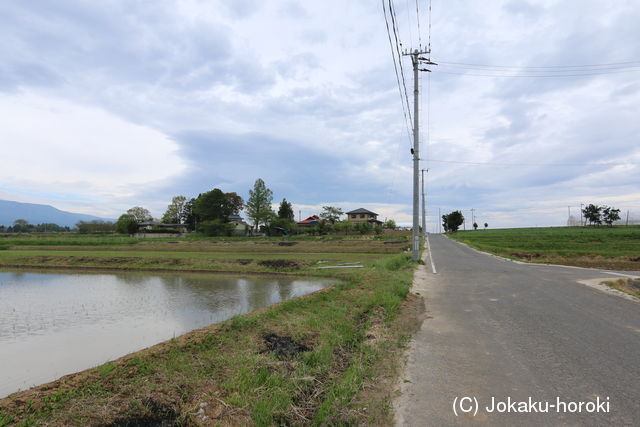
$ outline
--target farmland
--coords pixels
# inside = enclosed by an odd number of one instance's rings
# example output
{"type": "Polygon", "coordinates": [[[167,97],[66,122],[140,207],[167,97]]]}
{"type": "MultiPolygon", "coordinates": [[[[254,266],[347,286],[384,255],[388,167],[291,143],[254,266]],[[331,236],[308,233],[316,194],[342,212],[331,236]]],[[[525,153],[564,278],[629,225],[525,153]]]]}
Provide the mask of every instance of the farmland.
{"type": "Polygon", "coordinates": [[[558,264],[585,267],[635,271],[640,270],[640,226],[626,227],[559,227],[460,231],[449,236],[454,239],[482,251],[517,260],[528,262],[558,264]]]}
{"type": "Polygon", "coordinates": [[[327,277],[339,279],[340,284],[322,291],[215,324],[96,367],[0,400],[0,425],[48,423],[52,425],[163,423],[199,423],[206,419],[220,424],[388,423],[390,390],[380,389],[379,375],[393,375],[397,354],[407,339],[411,325],[402,318],[415,265],[406,253],[407,236],[401,235],[373,236],[320,237],[293,239],[272,238],[256,239],[207,239],[139,241],[124,237],[64,235],[39,236],[9,236],[0,241],[0,268],[27,271],[35,268],[158,271],[199,271],[327,277]],[[320,267],[358,262],[363,268],[324,269],[320,267]],[[274,336],[292,351],[275,351],[270,346],[274,336]]]}

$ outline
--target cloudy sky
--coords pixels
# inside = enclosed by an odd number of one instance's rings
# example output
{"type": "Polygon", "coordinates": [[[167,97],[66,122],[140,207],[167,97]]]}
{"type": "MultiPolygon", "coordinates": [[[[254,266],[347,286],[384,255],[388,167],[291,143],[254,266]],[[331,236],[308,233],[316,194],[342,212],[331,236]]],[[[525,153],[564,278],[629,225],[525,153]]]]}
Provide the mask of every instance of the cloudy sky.
{"type": "MultiPolygon", "coordinates": [[[[206,0],[140,1],[25,0],[0,2],[0,140],[2,144],[0,199],[50,204],[61,209],[115,218],[135,204],[149,208],[158,218],[174,195],[193,196],[216,187],[246,196],[256,179],[261,177],[274,192],[274,203],[286,197],[305,218],[327,204],[349,209],[364,207],[404,224],[411,221],[412,184],[410,147],[381,1],[206,0]]],[[[438,213],[461,209],[469,219],[473,208],[479,222],[495,227],[565,224],[569,205],[576,216],[581,203],[609,204],[640,213],[640,5],[636,0],[432,1],[431,27],[432,73],[422,73],[421,128],[423,165],[426,169],[430,229],[434,229],[438,213]]],[[[400,41],[405,48],[429,44],[429,0],[407,1],[394,1],[400,41]]],[[[408,58],[403,63],[410,99],[413,89],[408,58]]]]}

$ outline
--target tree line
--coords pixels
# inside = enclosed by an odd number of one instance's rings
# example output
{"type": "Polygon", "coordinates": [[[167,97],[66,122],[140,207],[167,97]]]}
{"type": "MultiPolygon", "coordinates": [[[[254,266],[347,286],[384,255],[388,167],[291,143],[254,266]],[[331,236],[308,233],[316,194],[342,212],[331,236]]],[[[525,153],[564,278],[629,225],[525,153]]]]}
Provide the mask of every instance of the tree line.
{"type": "MultiPolygon", "coordinates": [[[[242,234],[261,232],[268,234],[297,234],[303,232],[313,234],[343,233],[358,232],[364,234],[370,232],[381,233],[382,227],[372,227],[369,223],[355,224],[350,221],[339,221],[340,216],[345,213],[339,208],[331,206],[324,206],[317,225],[310,227],[299,227],[296,222],[292,204],[283,197],[276,212],[272,209],[273,193],[259,177],[249,191],[249,196],[246,202],[235,192],[226,192],[216,188],[190,199],[182,195],[173,197],[161,219],[163,231],[178,231],[169,225],[201,233],[208,236],[218,236],[231,235],[236,232],[237,222],[232,221],[243,211],[251,223],[242,234]]],[[[136,232],[140,224],[153,220],[149,210],[137,205],[120,216],[115,225],[117,232],[131,234],[136,232]]],[[[395,222],[391,220],[385,224],[386,228],[395,228],[395,222]]]]}
{"type": "Polygon", "coordinates": [[[31,224],[27,221],[23,219],[16,219],[11,226],[0,225],[0,233],[14,233],[37,232],[68,232],[72,231],[70,227],[66,226],[61,226],[57,224],[53,223],[49,223],[31,224]]]}
{"type": "Polygon", "coordinates": [[[589,204],[582,209],[582,213],[585,219],[585,222],[588,221],[590,225],[601,225],[604,223],[612,228],[614,222],[620,220],[620,209],[615,208],[605,205],[601,206],[593,204],[589,204]]]}

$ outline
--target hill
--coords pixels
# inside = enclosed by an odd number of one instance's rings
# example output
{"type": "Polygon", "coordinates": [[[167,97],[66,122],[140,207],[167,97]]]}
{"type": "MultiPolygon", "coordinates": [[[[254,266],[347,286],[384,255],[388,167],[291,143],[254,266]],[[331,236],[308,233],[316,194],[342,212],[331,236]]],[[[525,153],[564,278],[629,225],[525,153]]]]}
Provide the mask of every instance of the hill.
{"type": "Polygon", "coordinates": [[[27,221],[31,224],[48,223],[54,223],[63,226],[73,227],[78,221],[91,221],[95,220],[112,221],[112,220],[90,215],[69,212],[60,210],[52,206],[39,204],[25,203],[4,200],[0,200],[0,225],[11,226],[16,219],[23,219],[27,221]]]}

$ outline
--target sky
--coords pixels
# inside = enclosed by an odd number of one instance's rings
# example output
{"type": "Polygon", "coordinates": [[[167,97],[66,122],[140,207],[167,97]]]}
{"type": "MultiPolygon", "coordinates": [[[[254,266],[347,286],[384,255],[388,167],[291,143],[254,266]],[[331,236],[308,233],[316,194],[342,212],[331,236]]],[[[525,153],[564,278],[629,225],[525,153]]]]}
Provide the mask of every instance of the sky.
{"type": "MultiPolygon", "coordinates": [[[[27,0],[0,2],[0,199],[48,204],[64,210],[115,218],[132,206],[143,206],[160,218],[174,195],[192,197],[216,187],[246,197],[257,178],[262,178],[274,194],[274,205],[285,197],[303,218],[318,213],[325,204],[348,210],[364,207],[403,225],[412,222],[412,163],[410,133],[404,114],[381,1],[205,0],[104,1],[27,0]]],[[[398,36],[403,48],[431,47],[432,73],[420,72],[421,168],[425,168],[429,231],[437,231],[438,215],[457,210],[491,228],[566,224],[569,211],[577,218],[581,203],[607,204],[640,215],[640,6],[637,1],[556,0],[525,1],[395,0],[398,36]]],[[[402,58],[408,97],[412,105],[413,84],[410,59],[402,58]]]]}

